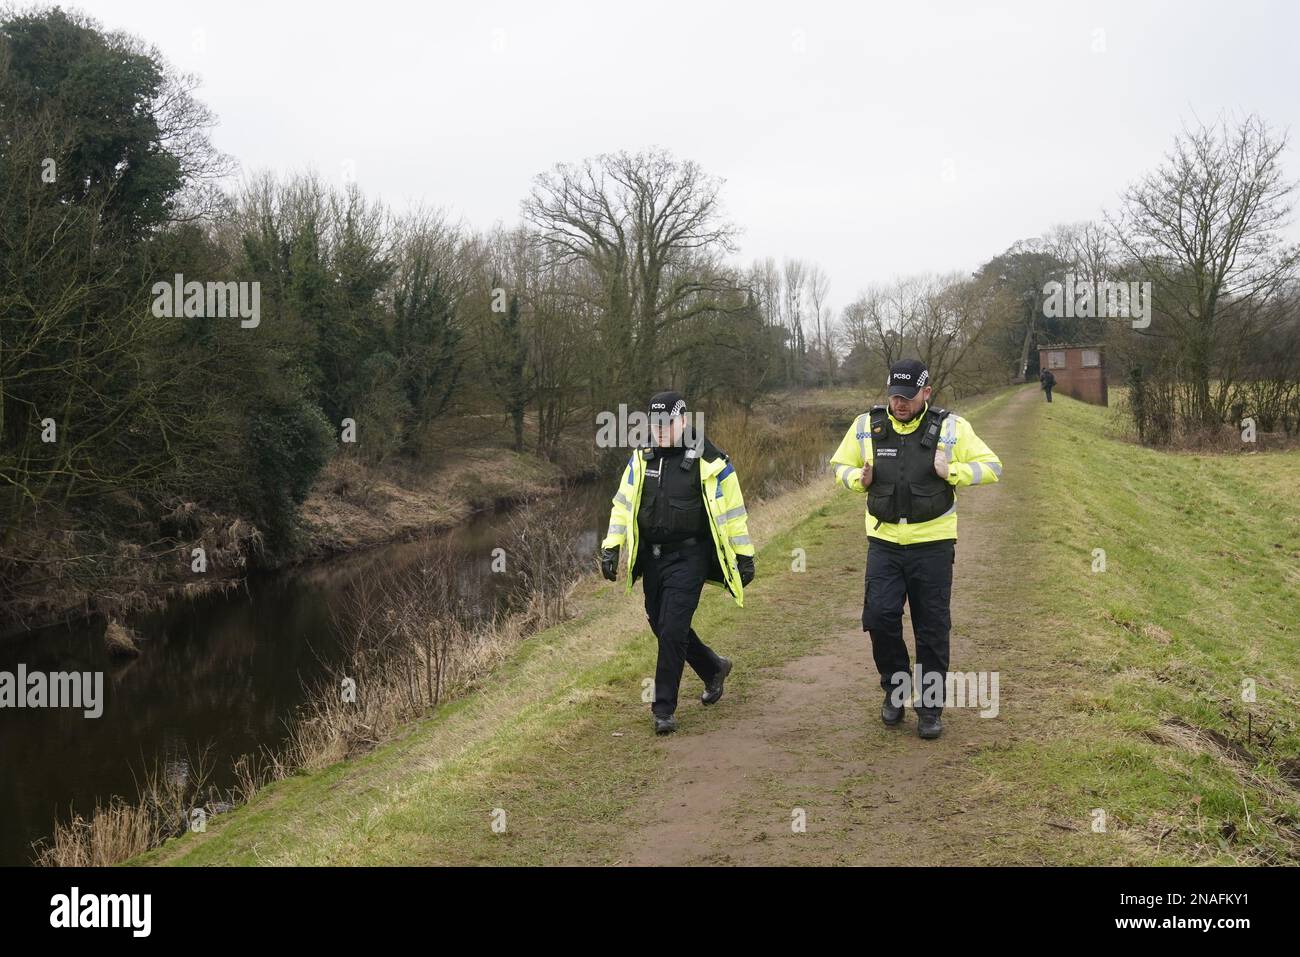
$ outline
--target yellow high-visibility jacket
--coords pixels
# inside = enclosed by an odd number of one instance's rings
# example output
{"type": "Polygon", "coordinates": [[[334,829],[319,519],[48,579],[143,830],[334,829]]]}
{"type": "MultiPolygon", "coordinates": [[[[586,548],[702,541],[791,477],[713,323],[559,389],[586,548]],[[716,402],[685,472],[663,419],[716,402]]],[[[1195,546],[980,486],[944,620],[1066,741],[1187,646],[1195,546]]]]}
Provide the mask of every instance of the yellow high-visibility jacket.
{"type": "MultiPolygon", "coordinates": [[[[736,555],[753,557],[755,552],[748,530],[746,509],[735,469],[724,454],[705,439],[701,449],[699,470],[702,496],[707,511],[715,549],[708,580],[712,583],[727,588],[738,606],[743,606],[743,589],[736,561],[736,555]]],[[[627,575],[626,592],[630,594],[635,580],[641,574],[637,562],[637,518],[646,469],[645,450],[638,449],[632,454],[623,472],[619,487],[613,499],[607,534],[601,544],[602,549],[625,546],[627,575]]]]}
{"type": "MultiPolygon", "coordinates": [[[[1001,461],[976,434],[967,420],[950,412],[943,422],[937,447],[947,450],[949,462],[948,483],[955,488],[972,485],[993,484],[1001,478],[1002,470],[1001,461]]],[[[863,465],[874,462],[870,430],[870,413],[864,413],[856,418],[831,460],[837,483],[853,492],[864,493],[868,490],[862,484],[863,465]]],[[[902,545],[915,544],[957,538],[957,517],[955,504],[947,513],[929,521],[914,523],[878,523],[868,512],[865,519],[868,536],[902,545]]],[[[908,434],[918,429],[929,404],[908,423],[902,423],[889,414],[890,425],[901,434],[908,434]]]]}

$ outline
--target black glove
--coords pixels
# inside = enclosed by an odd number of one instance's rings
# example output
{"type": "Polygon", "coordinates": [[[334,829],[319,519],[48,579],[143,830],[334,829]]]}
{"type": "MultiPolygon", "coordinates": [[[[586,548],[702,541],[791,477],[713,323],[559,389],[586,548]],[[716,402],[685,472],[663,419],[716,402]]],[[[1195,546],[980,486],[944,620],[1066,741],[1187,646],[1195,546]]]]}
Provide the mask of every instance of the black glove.
{"type": "Polygon", "coordinates": [[[737,555],[736,558],[738,568],[740,575],[742,587],[748,586],[753,581],[755,570],[754,561],[753,557],[749,556],[737,555]]]}
{"type": "Polygon", "coordinates": [[[612,582],[617,580],[617,573],[619,558],[620,548],[616,546],[612,548],[601,549],[601,570],[604,577],[608,580],[612,582]]]}

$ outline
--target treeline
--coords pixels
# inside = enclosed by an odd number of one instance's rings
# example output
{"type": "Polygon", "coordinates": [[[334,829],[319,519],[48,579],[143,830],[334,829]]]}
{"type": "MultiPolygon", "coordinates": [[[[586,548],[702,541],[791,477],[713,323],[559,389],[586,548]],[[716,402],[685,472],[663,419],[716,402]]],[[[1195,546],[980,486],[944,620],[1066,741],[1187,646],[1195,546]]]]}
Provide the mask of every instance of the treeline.
{"type": "Polygon", "coordinates": [[[724,259],[735,231],[719,207],[718,183],[695,165],[658,152],[611,155],[539,176],[518,228],[476,232],[434,210],[397,214],[348,186],[332,186],[313,175],[252,177],[229,189],[233,165],[207,139],[214,119],[193,95],[193,79],[173,74],[158,51],[76,14],[55,10],[9,14],[0,26],[0,470],[5,553],[10,560],[51,512],[78,514],[109,524],[153,514],[161,543],[196,503],[252,519],[272,555],[291,547],[296,511],[331,455],[351,455],[372,466],[399,459],[424,465],[505,421],[515,449],[554,459],[566,431],[621,402],[638,402],[669,381],[704,401],[723,395],[749,405],[763,391],[790,381],[790,337],[770,324],[724,259]],[[212,317],[211,285],[258,304],[256,321],[212,317]],[[208,291],[191,311],[189,283],[208,291]]]}
{"type": "Polygon", "coordinates": [[[798,259],[733,266],[737,228],[723,212],[718,178],[663,151],[614,152],[538,174],[515,227],[476,231],[439,210],[393,211],[350,185],[332,184],[313,174],[246,177],[232,187],[235,166],[207,137],[215,119],[194,95],[195,79],[174,73],[157,50],[128,35],[107,33],[92,20],[57,8],[8,14],[0,20],[0,385],[0,515],[4,523],[0,584],[47,556],[64,515],[103,534],[61,544],[60,553],[86,563],[128,527],[141,561],[195,535],[198,512],[250,519],[266,558],[292,553],[298,509],[332,457],[348,457],[363,467],[428,467],[504,428],[513,450],[555,461],[575,434],[591,445],[595,413],[641,402],[668,383],[687,392],[699,408],[748,410],[770,390],[859,379],[862,371],[845,373],[825,273],[798,259]],[[254,304],[257,316],[232,314],[254,304]]]}
{"type": "Polygon", "coordinates": [[[1106,343],[1112,380],[1128,382],[1141,435],[1154,442],[1253,413],[1263,429],[1300,427],[1294,248],[1277,239],[1291,206],[1279,159],[1284,143],[1256,120],[1184,134],[1166,164],[1130,190],[1114,216],[1017,243],[970,274],[914,276],[871,287],[837,311],[823,269],[799,258],[735,266],[737,229],[722,209],[720,180],[663,151],[619,152],[558,166],[536,178],[516,227],[476,230],[437,210],[399,212],[315,175],[248,177],[232,188],[234,165],[207,137],[215,119],[155,48],[58,8],[0,15],[0,585],[43,551],[36,534],[53,514],[106,528],[134,526],[144,552],[184,537],[194,504],[251,520],[270,556],[291,552],[298,509],[330,458],[347,455],[366,467],[432,466],[459,448],[504,430],[514,450],[556,461],[574,433],[590,434],[595,413],[634,402],[671,383],[704,407],[750,409],[768,391],[814,385],[857,385],[874,396],[890,362],[908,354],[926,360],[944,401],[1037,373],[1037,346],[1061,341],[1106,343]],[[1146,329],[1112,318],[1049,316],[1046,284],[1071,276],[1154,283],[1154,316],[1146,329]],[[187,283],[258,308],[256,321],[213,317],[209,292],[190,310],[187,283]]]}
{"type": "Polygon", "coordinates": [[[817,268],[797,261],[758,263],[744,278],[769,326],[782,329],[796,348],[786,351],[785,381],[812,384],[854,383],[874,394],[891,362],[910,355],[926,360],[943,401],[1012,381],[1031,379],[1039,373],[1039,349],[1053,343],[1102,345],[1110,378],[1140,440],[1152,444],[1187,443],[1241,448],[1240,434],[1248,420],[1256,431],[1300,435],[1300,245],[1286,240],[1297,185],[1282,166],[1288,140],[1254,115],[1192,128],[1177,136],[1164,162],[1124,191],[1119,205],[1092,222],[1057,225],[1040,237],[1020,240],[970,274],[916,275],[871,285],[837,314],[825,305],[825,278],[817,268]]]}
{"type": "Polygon", "coordinates": [[[1009,304],[1019,302],[1021,321],[1009,324],[1000,351],[1004,359],[1019,335],[1022,343],[1016,373],[1032,378],[1038,371],[1037,347],[1054,343],[1103,344],[1111,384],[1125,389],[1123,403],[1139,438],[1149,444],[1207,444],[1240,449],[1243,424],[1248,418],[1259,431],[1300,435],[1300,244],[1287,241],[1286,230],[1292,223],[1296,185],[1282,166],[1288,140],[1255,115],[1195,127],[1177,135],[1163,163],[1126,189],[1118,206],[1094,222],[1055,227],[1042,237],[1018,243],[982,267],[975,278],[1004,288],[1009,304]],[[1067,289],[1069,317],[1048,307],[1053,282],[1067,289]],[[1130,300],[1097,292],[1118,283],[1140,292],[1130,300]]]}
{"type": "Polygon", "coordinates": [[[1282,162],[1288,141],[1254,115],[1207,125],[1180,133],[1164,163],[1126,190],[1119,205],[1095,222],[1057,225],[1043,236],[1017,242],[970,275],[916,276],[872,286],[845,308],[829,339],[839,342],[847,375],[855,381],[880,382],[890,361],[908,354],[926,358],[939,391],[972,391],[1006,379],[1034,378],[1039,371],[1038,348],[1052,344],[1100,344],[1106,351],[1109,382],[1124,389],[1122,402],[1140,439],[1150,444],[1205,443],[1241,447],[1239,435],[1246,418],[1260,431],[1300,435],[1300,245],[1285,240],[1285,228],[1291,224],[1296,183],[1286,176],[1282,162]],[[1115,295],[1118,284],[1140,291],[1136,297],[1115,295]]]}
{"type": "Polygon", "coordinates": [[[1261,430],[1300,434],[1300,244],[1286,241],[1285,231],[1292,224],[1296,183],[1282,166],[1288,136],[1273,132],[1261,118],[1249,116],[1237,122],[1203,126],[1178,136],[1164,163],[1126,191],[1120,208],[1107,218],[1107,229],[1094,255],[1113,271],[1152,284],[1154,311],[1151,326],[1123,339],[1116,351],[1130,392],[1130,408],[1142,438],[1156,445],[1224,432],[1237,435],[1246,416],[1261,430]]]}

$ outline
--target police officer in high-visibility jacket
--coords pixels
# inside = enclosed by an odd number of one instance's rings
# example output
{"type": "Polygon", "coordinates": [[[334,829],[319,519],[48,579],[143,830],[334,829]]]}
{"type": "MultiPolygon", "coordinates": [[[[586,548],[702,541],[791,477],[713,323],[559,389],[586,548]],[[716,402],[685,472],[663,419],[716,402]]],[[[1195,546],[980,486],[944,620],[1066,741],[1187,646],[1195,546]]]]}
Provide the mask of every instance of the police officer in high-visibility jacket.
{"type": "Polygon", "coordinates": [[[905,701],[915,699],[920,737],[939,738],[949,658],[950,602],[957,524],[954,488],[997,483],[1003,471],[999,460],[962,417],[929,405],[931,391],[927,367],[919,360],[903,360],[892,365],[887,382],[888,404],[858,416],[830,461],[838,483],[849,490],[867,494],[868,551],[862,625],[871,637],[873,654],[885,695],[880,716],[886,725],[896,725],[903,719],[905,701]],[[902,631],[902,613],[905,599],[910,608],[918,669],[913,675],[902,631]]]}
{"type": "Polygon", "coordinates": [[[675,391],[657,393],[650,402],[650,429],[655,445],[634,452],[624,470],[612,507],[607,534],[601,545],[602,574],[610,581],[616,580],[621,546],[627,544],[627,594],[637,577],[644,577],[645,606],[650,626],[659,643],[652,712],[656,734],[669,734],[677,729],[675,713],[684,665],[688,663],[705,684],[702,703],[711,706],[719,700],[733,661],[718,655],[701,641],[691,623],[706,581],[728,588],[737,605],[743,605],[743,590],[754,576],[754,549],[748,532],[746,511],[736,471],[725,454],[689,427],[685,400],[675,391]]]}

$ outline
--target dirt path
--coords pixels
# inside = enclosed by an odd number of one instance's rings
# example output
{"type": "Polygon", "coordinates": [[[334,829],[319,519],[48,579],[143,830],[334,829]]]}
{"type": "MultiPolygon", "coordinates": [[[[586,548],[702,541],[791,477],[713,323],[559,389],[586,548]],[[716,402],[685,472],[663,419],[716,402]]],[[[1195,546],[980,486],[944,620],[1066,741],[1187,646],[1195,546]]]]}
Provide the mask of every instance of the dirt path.
{"type": "MultiPolygon", "coordinates": [[[[670,752],[664,777],[638,806],[621,860],[630,864],[898,864],[974,863],[1008,825],[979,800],[980,774],[971,761],[981,751],[1036,731],[1042,719],[1040,700],[1015,708],[1017,689],[1000,682],[1001,716],[983,720],[974,709],[947,709],[944,736],[934,743],[919,740],[912,710],[901,727],[885,728],[878,719],[880,693],[868,638],[860,627],[861,579],[865,548],[860,499],[855,509],[858,551],[833,557],[857,568],[856,576],[846,575],[826,629],[833,632],[818,653],[790,661],[748,695],[725,698],[726,719],[699,733],[682,734],[656,744],[670,752]],[[802,809],[807,829],[798,833],[791,824],[802,809]]],[[[1030,472],[1025,427],[1039,393],[1026,389],[977,421],[978,432],[1003,460],[1007,482],[959,492],[960,525],[954,578],[951,668],[955,670],[1024,674],[1037,668],[1019,668],[1026,647],[1007,638],[1016,619],[1015,583],[1024,552],[1009,541],[1011,511],[1030,472]]],[[[906,641],[914,649],[910,625],[905,614],[906,641]]]]}

